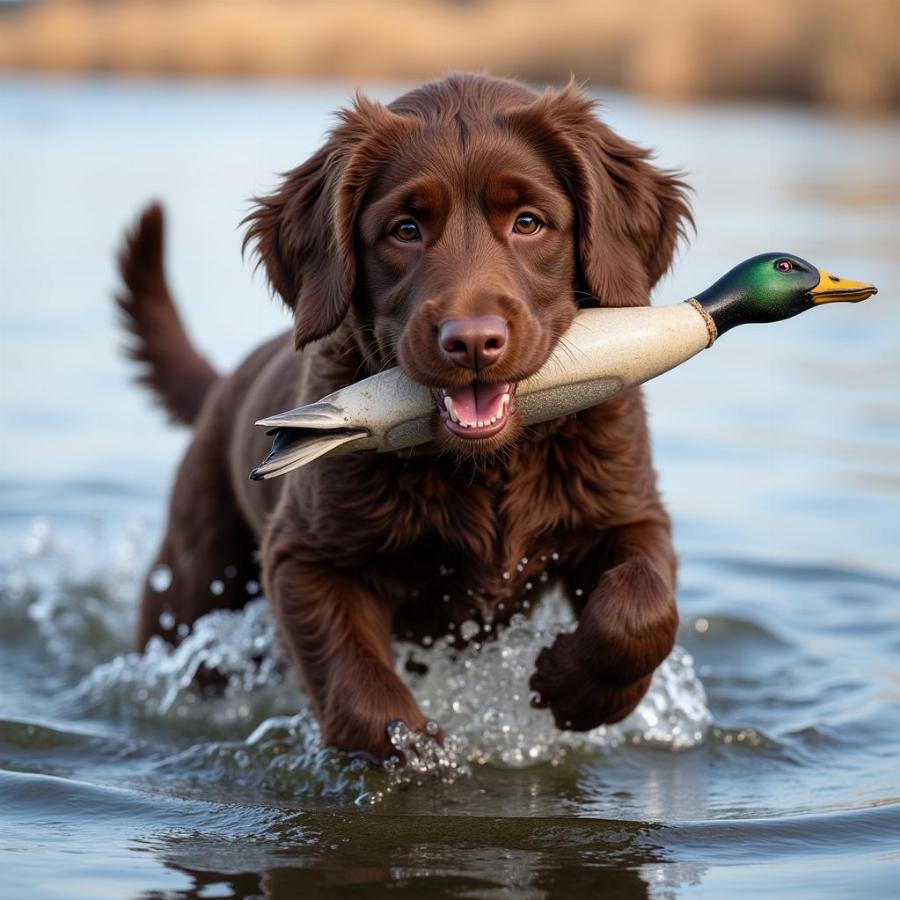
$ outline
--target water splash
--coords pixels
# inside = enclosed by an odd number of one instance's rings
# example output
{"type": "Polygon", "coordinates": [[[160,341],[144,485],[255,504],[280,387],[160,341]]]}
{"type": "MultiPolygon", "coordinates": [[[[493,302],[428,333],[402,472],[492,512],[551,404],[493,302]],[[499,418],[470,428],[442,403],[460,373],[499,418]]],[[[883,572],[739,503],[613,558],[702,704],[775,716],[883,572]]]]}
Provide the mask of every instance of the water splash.
{"type": "Polygon", "coordinates": [[[157,637],[151,639],[143,653],[123,653],[96,667],[67,695],[66,703],[86,714],[100,714],[180,723],[200,728],[204,732],[227,733],[252,727],[268,715],[290,712],[307,705],[304,698],[292,685],[280,656],[273,619],[263,598],[252,601],[241,611],[218,610],[201,617],[176,648],[157,637]]]}
{"type": "Polygon", "coordinates": [[[622,722],[583,733],[558,731],[549,712],[531,707],[528,684],[537,653],[574,624],[560,596],[551,594],[529,620],[519,614],[487,644],[472,643],[461,651],[452,650],[449,640],[436,642],[429,648],[401,645],[400,650],[427,672],[411,679],[413,691],[423,711],[464,742],[464,751],[470,762],[518,767],[541,763],[557,764],[571,751],[610,750],[625,743],[646,744],[680,750],[695,746],[703,740],[711,720],[703,687],[695,673],[691,656],[677,646],[654,675],[650,689],[635,711],[622,722]]]}
{"type": "MultiPolygon", "coordinates": [[[[469,762],[519,768],[540,763],[559,764],[570,751],[592,752],[612,749],[627,742],[681,750],[701,743],[710,721],[703,688],[695,673],[691,656],[678,646],[655,673],[650,689],[636,710],[624,722],[583,733],[558,731],[549,712],[530,707],[528,681],[538,652],[571,624],[558,622],[559,604],[550,601],[533,622],[519,615],[489,643],[472,643],[460,651],[446,638],[426,647],[398,644],[398,672],[408,681],[424,713],[440,725],[446,736],[442,747],[430,737],[396,725],[391,739],[408,767],[389,767],[400,781],[418,782],[425,775],[453,781],[469,762]],[[406,661],[413,660],[424,674],[407,673],[406,661]]],[[[84,712],[184,722],[210,733],[252,727],[268,715],[308,710],[308,701],[296,688],[279,652],[274,623],[266,600],[258,599],[240,611],[215,611],[200,619],[178,648],[154,638],[142,654],[122,654],[92,670],[67,699],[84,712]],[[214,690],[202,687],[208,673],[216,673],[214,690]]],[[[297,740],[297,755],[306,756],[311,737],[295,723],[285,740],[297,740]]]]}
{"type": "Polygon", "coordinates": [[[360,755],[352,756],[321,745],[319,726],[309,709],[290,716],[271,716],[265,719],[243,740],[202,742],[167,757],[154,766],[155,775],[178,782],[224,785],[249,791],[262,791],[282,797],[344,797],[349,799],[382,797],[386,785],[384,774],[373,768],[370,760],[360,755]]]}
{"type": "Polygon", "coordinates": [[[548,596],[530,620],[518,615],[489,642],[456,649],[451,638],[433,640],[429,646],[397,644],[398,673],[409,683],[424,713],[444,730],[442,742],[429,733],[414,733],[401,723],[392,726],[390,738],[405,766],[391,762],[376,776],[367,761],[321,748],[318,726],[281,653],[270,608],[262,597],[238,611],[216,611],[201,618],[176,648],[154,638],[143,653],[128,652],[141,567],[140,529],[133,529],[117,547],[94,555],[94,568],[75,577],[73,559],[47,525],[38,523],[29,535],[23,559],[7,571],[0,600],[0,622],[38,630],[49,663],[80,674],[62,697],[68,716],[142,723],[148,735],[176,733],[192,738],[193,747],[164,754],[166,770],[289,794],[352,794],[374,803],[387,789],[437,779],[449,783],[466,774],[472,764],[519,768],[537,764],[559,765],[569,753],[598,753],[630,743],[678,750],[698,745],[711,724],[705,694],[688,653],[677,647],[654,675],[651,688],[636,710],[623,722],[584,733],[557,731],[550,713],[530,706],[528,683],[538,651],[574,624],[560,596],[548,596]]]}
{"type": "Polygon", "coordinates": [[[436,726],[424,732],[414,732],[400,721],[389,725],[392,744],[405,761],[402,765],[399,756],[391,757],[379,768],[367,754],[349,754],[321,745],[319,726],[309,709],[291,716],[274,716],[266,719],[244,740],[198,744],[164,759],[154,767],[156,774],[179,781],[225,784],[244,790],[262,791],[283,797],[346,797],[361,805],[376,805],[397,788],[440,782],[448,785],[471,772],[462,754],[459,739],[451,736],[440,743],[435,740],[436,726]]]}
{"type": "Polygon", "coordinates": [[[98,519],[80,532],[75,543],[67,542],[48,520],[42,517],[34,520],[23,539],[20,551],[0,572],[0,634],[11,637],[21,635],[38,639],[52,671],[78,674],[86,672],[130,643],[135,621],[137,580],[147,544],[147,530],[143,521],[135,521],[111,538],[105,525],[98,519]]]}
{"type": "Polygon", "coordinates": [[[391,744],[397,752],[385,762],[385,769],[389,774],[392,786],[422,785],[428,782],[437,780],[445,784],[452,784],[461,777],[472,774],[467,761],[465,741],[459,736],[453,734],[441,736],[440,725],[430,720],[423,731],[414,731],[402,721],[396,721],[387,726],[391,744]]]}

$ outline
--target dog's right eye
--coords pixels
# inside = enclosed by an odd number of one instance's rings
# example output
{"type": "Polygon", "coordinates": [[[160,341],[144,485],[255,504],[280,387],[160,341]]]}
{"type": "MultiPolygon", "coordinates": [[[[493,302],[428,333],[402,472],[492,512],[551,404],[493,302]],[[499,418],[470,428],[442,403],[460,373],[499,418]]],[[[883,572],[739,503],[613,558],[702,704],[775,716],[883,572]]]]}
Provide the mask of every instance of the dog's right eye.
{"type": "Polygon", "coordinates": [[[536,216],[530,213],[523,213],[516,218],[513,229],[515,233],[529,236],[537,234],[542,229],[542,223],[536,216]]]}
{"type": "Polygon", "coordinates": [[[392,232],[393,236],[404,242],[410,242],[418,240],[421,236],[419,228],[417,224],[410,220],[406,220],[396,225],[392,232]]]}

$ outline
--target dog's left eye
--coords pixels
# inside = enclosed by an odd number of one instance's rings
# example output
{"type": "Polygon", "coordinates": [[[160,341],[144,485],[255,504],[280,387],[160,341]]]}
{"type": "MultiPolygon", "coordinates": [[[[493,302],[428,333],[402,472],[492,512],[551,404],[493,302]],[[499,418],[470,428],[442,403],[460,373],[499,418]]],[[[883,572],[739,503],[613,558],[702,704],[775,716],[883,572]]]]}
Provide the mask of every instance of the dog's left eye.
{"type": "Polygon", "coordinates": [[[407,242],[417,241],[421,236],[419,228],[417,224],[410,220],[405,220],[396,225],[392,233],[397,239],[407,242]]]}
{"type": "Polygon", "coordinates": [[[534,215],[529,213],[525,213],[518,216],[515,221],[513,229],[515,233],[526,235],[533,235],[540,231],[542,224],[538,218],[534,215]]]}

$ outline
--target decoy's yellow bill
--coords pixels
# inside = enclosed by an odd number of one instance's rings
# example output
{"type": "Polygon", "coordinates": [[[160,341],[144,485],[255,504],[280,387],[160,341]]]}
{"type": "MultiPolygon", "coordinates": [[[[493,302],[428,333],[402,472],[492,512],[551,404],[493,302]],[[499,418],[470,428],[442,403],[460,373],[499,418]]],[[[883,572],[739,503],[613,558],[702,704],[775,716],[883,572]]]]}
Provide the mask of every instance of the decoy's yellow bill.
{"type": "Polygon", "coordinates": [[[873,285],[836,276],[823,270],[819,270],[819,280],[817,284],[810,292],[813,298],[813,302],[818,304],[839,301],[857,302],[865,299],[877,293],[877,288],[873,285]]]}

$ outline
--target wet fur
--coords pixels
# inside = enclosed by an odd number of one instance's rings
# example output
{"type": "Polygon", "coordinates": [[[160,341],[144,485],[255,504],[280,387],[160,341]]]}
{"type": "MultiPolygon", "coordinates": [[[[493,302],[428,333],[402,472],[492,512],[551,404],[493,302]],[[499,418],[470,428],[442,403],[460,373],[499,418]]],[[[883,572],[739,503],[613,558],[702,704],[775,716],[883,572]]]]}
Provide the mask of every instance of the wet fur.
{"type": "Polygon", "coordinates": [[[246,473],[267,451],[268,439],[251,425],[256,418],[313,400],[398,361],[416,379],[436,387],[464,377],[434,351],[432,329],[441,316],[499,312],[510,322],[511,344],[496,378],[518,378],[539,368],[580,304],[646,305],[653,285],[666,270],[689,213],[680,181],[650,165],[647,153],[618,137],[595,117],[591,102],[573,87],[539,95],[514,82],[475,76],[453,76],[404,95],[387,108],[358,97],[320,151],[286,177],[277,191],[257,201],[247,235],[275,290],[294,311],[294,331],[258,348],[233,374],[215,380],[183,336],[162,272],[160,211],[150,208],[121,255],[125,289],[119,301],[138,340],[135,354],[150,365],[147,380],[176,418],[194,422],[194,438],[179,469],[158,560],[173,570],[167,591],[144,590],[138,643],[158,634],[175,642],[178,628],[213,608],[239,608],[252,596],[247,584],[260,579],[329,744],[382,756],[389,751],[385,726],[398,718],[419,729],[426,720],[393,666],[392,635],[417,638],[445,634],[466,620],[498,624],[531,607],[539,588],[559,584],[578,615],[578,627],[539,654],[531,684],[560,727],[582,730],[625,717],[645,694],[651,674],[672,648],[678,619],[675,604],[676,563],[667,515],[657,493],[641,393],[635,390],[579,415],[523,430],[515,421],[484,446],[472,446],[436,427],[437,446],[399,454],[358,454],[320,460],[280,480],[251,484],[246,473]],[[555,220],[544,245],[505,245],[502,202],[476,215],[467,191],[476,183],[501,198],[507,186],[493,181],[501,164],[535,175],[555,220]],[[435,237],[425,256],[412,258],[379,236],[379,203],[392,203],[409,181],[423,180],[425,215],[435,237]],[[175,617],[171,629],[159,623],[164,611],[175,617]],[[225,583],[224,593],[210,593],[215,580],[225,583]]]}

